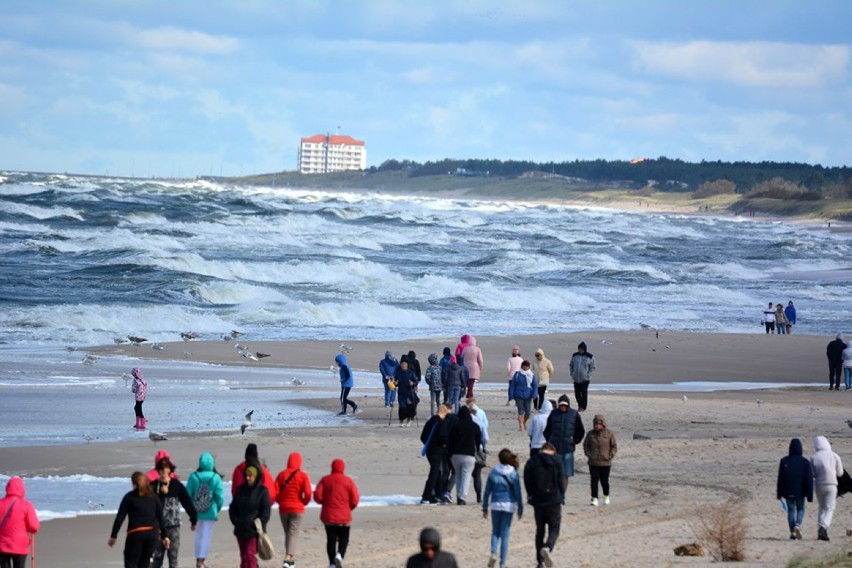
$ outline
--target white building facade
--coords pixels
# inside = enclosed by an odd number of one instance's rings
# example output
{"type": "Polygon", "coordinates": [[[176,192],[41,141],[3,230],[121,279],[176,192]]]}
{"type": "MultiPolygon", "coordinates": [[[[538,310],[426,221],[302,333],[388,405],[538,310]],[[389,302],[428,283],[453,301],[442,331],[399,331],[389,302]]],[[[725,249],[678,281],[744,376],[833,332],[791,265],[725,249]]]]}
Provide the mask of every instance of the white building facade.
{"type": "Polygon", "coordinates": [[[358,170],[365,170],[367,166],[367,160],[365,142],[346,135],[317,134],[313,136],[301,138],[299,153],[299,171],[304,174],[325,173],[358,170]]]}

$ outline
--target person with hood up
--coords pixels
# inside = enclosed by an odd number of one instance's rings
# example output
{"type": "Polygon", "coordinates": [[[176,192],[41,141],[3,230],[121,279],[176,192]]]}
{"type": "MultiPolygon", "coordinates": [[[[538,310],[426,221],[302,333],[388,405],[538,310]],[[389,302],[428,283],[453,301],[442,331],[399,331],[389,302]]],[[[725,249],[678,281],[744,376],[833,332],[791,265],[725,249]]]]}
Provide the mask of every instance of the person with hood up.
{"type": "Polygon", "coordinates": [[[155,549],[157,539],[162,539],[164,548],[169,549],[170,541],[163,531],[163,507],[161,502],[154,493],[145,474],[137,470],[131,476],[133,489],[124,495],[121,502],[113,524],[108,542],[108,547],[113,547],[116,542],[119,530],[126,517],[128,524],[123,555],[125,568],[148,568],[155,549]]]}
{"type": "Polygon", "coordinates": [[[792,300],[789,300],[787,306],[784,310],[787,321],[787,328],[786,330],[788,335],[792,333],[792,328],[796,323],[796,309],[794,305],[792,300]]]}
{"type": "Polygon", "coordinates": [[[423,376],[421,367],[419,361],[416,357],[416,353],[412,350],[410,350],[407,355],[409,365],[409,369],[415,374],[418,383],[422,380],[423,376]]]}
{"type": "Polygon", "coordinates": [[[18,476],[13,476],[7,481],[5,497],[0,500],[0,527],[0,566],[12,568],[24,568],[30,548],[31,536],[38,532],[40,528],[40,523],[33,504],[25,498],[26,490],[23,479],[18,476]]]}
{"type": "Polygon", "coordinates": [[[131,374],[133,378],[131,390],[134,394],[135,402],[134,410],[136,418],[136,422],[134,428],[138,430],[145,430],[147,426],[147,422],[142,411],[142,406],[146,399],[147,395],[147,383],[144,378],[141,371],[138,367],[133,367],[131,374]]]}
{"type": "Polygon", "coordinates": [[[838,333],[835,339],[827,345],[826,351],[829,367],[829,376],[830,390],[835,389],[839,391],[839,388],[843,364],[843,351],[847,348],[842,333],[838,333]]]}
{"type": "MultiPolygon", "coordinates": [[[[171,461],[171,457],[168,451],[164,449],[160,449],[155,455],[154,462],[154,467],[146,473],[148,480],[152,483],[158,479],[160,475],[157,466],[162,458],[168,458],[174,467],[174,465],[171,461]]],[[[178,475],[173,467],[171,474],[172,479],[179,479],[178,475]]]]}
{"type": "Polygon", "coordinates": [[[464,348],[462,354],[463,362],[464,366],[467,370],[468,375],[467,380],[467,390],[466,397],[474,397],[474,384],[481,378],[481,374],[484,363],[482,352],[478,346],[475,337],[469,335],[469,343],[464,348]]]}
{"type": "Polygon", "coordinates": [[[320,521],[324,524],[327,538],[326,548],[330,568],[342,568],[348,545],[352,520],[352,511],[358,506],[360,499],[359,491],[353,479],[345,474],[345,463],[342,459],[336,458],[331,462],[331,473],[321,478],[314,491],[314,501],[321,506],[320,521]]]}
{"type": "Polygon", "coordinates": [[[843,473],[843,466],[840,456],[832,451],[830,443],[825,436],[815,436],[814,441],[815,452],[811,457],[811,463],[813,470],[816,495],[819,507],[818,516],[818,540],[829,541],[828,531],[831,523],[835,507],[838,490],[838,479],[843,473]]]}
{"type": "Polygon", "coordinates": [[[563,462],[557,454],[556,447],[548,441],[542,447],[540,451],[529,459],[524,468],[523,476],[529,504],[534,508],[536,528],[535,535],[535,547],[537,568],[552,567],[554,563],[551,556],[560,532],[562,507],[564,500],[566,487],[561,481],[566,479],[563,468],[563,462]]]}
{"type": "Polygon", "coordinates": [[[488,421],[484,411],[480,407],[475,404],[475,398],[471,397],[466,400],[467,406],[470,410],[472,421],[480,427],[481,435],[481,442],[480,446],[481,450],[477,452],[472,475],[473,485],[477,499],[477,503],[481,503],[482,498],[483,486],[481,478],[481,472],[486,466],[486,447],[489,440],[488,421]]]}
{"type": "Polygon", "coordinates": [[[532,400],[536,395],[538,388],[537,379],[530,369],[531,365],[529,361],[524,360],[520,368],[514,375],[509,385],[509,397],[514,400],[517,408],[517,415],[519,431],[526,431],[527,423],[530,417],[532,409],[532,400]]]}
{"type": "Polygon", "coordinates": [[[394,379],[398,393],[398,416],[401,427],[408,427],[416,416],[417,406],[419,399],[417,392],[417,378],[413,371],[409,368],[409,360],[407,355],[403,355],[400,359],[400,363],[396,371],[394,379]]]}
{"type": "Polygon", "coordinates": [[[339,372],[341,388],[340,398],[341,410],[338,416],[345,416],[347,412],[347,406],[351,406],[353,410],[353,414],[357,413],[358,406],[355,402],[351,401],[348,397],[351,390],[354,386],[354,377],[351,369],[343,353],[339,353],[335,358],[335,362],[339,368],[339,372]]]}
{"type": "Polygon", "coordinates": [[[591,483],[591,505],[598,507],[598,484],[600,484],[603,495],[603,505],[610,505],[610,491],[609,478],[612,462],[617,452],[617,441],[614,433],[607,428],[604,415],[594,415],[593,424],[593,430],[586,435],[583,444],[584,452],[588,460],[591,483]]]}
{"type": "Polygon", "coordinates": [[[384,408],[393,407],[396,396],[396,390],[388,383],[392,383],[396,370],[399,364],[397,360],[393,355],[391,351],[386,351],[384,359],[380,360],[379,368],[384,388],[384,408]]]}
{"type": "Polygon", "coordinates": [[[781,503],[781,507],[787,514],[788,526],[791,540],[802,539],[801,528],[805,513],[805,500],[812,503],[813,497],[813,473],[811,462],[803,456],[803,448],[801,440],[796,437],[790,440],[788,455],[780,460],[776,488],[776,497],[781,503]]]}
{"type": "Polygon", "coordinates": [[[553,408],[553,403],[549,400],[544,400],[540,406],[540,412],[532,417],[528,424],[527,431],[530,441],[530,458],[539,452],[542,446],[546,443],[546,439],[544,433],[548,418],[553,408]]]}
{"type": "Polygon", "coordinates": [[[429,465],[429,470],[421,498],[420,504],[437,504],[444,492],[444,483],[447,460],[447,431],[445,419],[450,412],[450,408],[445,404],[440,404],[436,413],[426,422],[421,432],[420,439],[423,444],[421,454],[427,458],[429,465]]]}
{"type": "Polygon", "coordinates": [[[553,377],[554,369],[552,362],[546,357],[543,350],[540,348],[535,351],[535,359],[533,363],[533,371],[538,380],[538,391],[537,396],[534,400],[534,406],[535,410],[540,410],[551,378],[553,377]]]}
{"type": "Polygon", "coordinates": [[[419,540],[421,552],[413,555],[409,557],[406,564],[406,568],[459,568],[454,555],[448,552],[441,550],[441,538],[438,530],[432,527],[427,527],[421,530],[419,540]]]}
{"type": "Polygon", "coordinates": [[[151,568],[162,568],[164,557],[168,554],[169,568],[177,568],[180,543],[181,507],[183,507],[190,519],[191,531],[195,530],[197,522],[197,513],[188,492],[182,483],[173,475],[174,465],[168,457],[163,457],[158,461],[156,469],[159,475],[151,484],[152,489],[162,503],[163,509],[163,532],[169,539],[170,544],[167,551],[159,540],[151,562],[151,568]]]}
{"type": "Polygon", "coordinates": [[[516,345],[512,347],[511,357],[507,361],[507,379],[509,384],[508,397],[506,405],[507,407],[513,402],[513,398],[511,395],[511,383],[516,372],[519,371],[524,360],[520,353],[520,347],[516,345]]]}
{"type": "Polygon", "coordinates": [[[588,400],[588,389],[592,375],[596,369],[596,363],[593,355],[587,351],[587,347],[584,341],[578,344],[578,350],[572,356],[569,366],[570,373],[574,383],[574,391],[579,413],[586,411],[588,400]]]}
{"type": "Polygon", "coordinates": [[[438,364],[437,354],[431,353],[428,357],[429,366],[426,371],[425,376],[426,383],[429,387],[430,397],[430,416],[435,416],[437,409],[441,404],[441,398],[444,390],[441,369],[438,364]]]}
{"type": "Polygon", "coordinates": [[[306,505],[310,503],[312,496],[312,486],[308,474],[302,470],[302,455],[296,451],[289,454],[287,468],[278,473],[276,478],[277,496],[276,500],[279,506],[279,513],[285,536],[285,558],[283,562],[283,568],[295,568],[295,558],[297,551],[298,537],[306,505]]]}
{"type": "Polygon", "coordinates": [[[257,549],[259,534],[254,520],[260,519],[262,531],[267,532],[267,526],[270,516],[271,499],[268,492],[260,480],[261,471],[258,466],[252,464],[245,468],[245,482],[239,486],[229,506],[229,517],[234,527],[233,533],[237,538],[240,554],[240,568],[257,568],[257,549]]]}
{"type": "Polygon", "coordinates": [[[483,517],[487,519],[489,503],[491,507],[492,530],[491,535],[491,553],[488,563],[488,568],[493,568],[497,560],[498,544],[499,548],[500,568],[506,568],[512,517],[516,511],[519,521],[523,514],[523,499],[518,471],[519,465],[517,456],[510,449],[505,448],[498,453],[499,464],[492,469],[487,479],[482,504],[483,517]]]}
{"type": "Polygon", "coordinates": [[[465,374],[467,370],[457,362],[457,359],[454,355],[450,360],[446,375],[447,399],[446,397],[445,402],[452,405],[454,413],[458,413],[462,393],[466,388],[467,382],[465,374]]]}
{"type": "Polygon", "coordinates": [[[455,350],[454,355],[460,365],[463,365],[463,355],[464,348],[468,345],[471,336],[469,334],[465,334],[461,336],[460,341],[455,350]]]}
{"type": "Polygon", "coordinates": [[[458,505],[465,505],[467,494],[475,464],[475,456],[476,450],[481,444],[481,429],[472,419],[470,410],[467,406],[463,406],[459,409],[457,422],[449,429],[448,440],[448,450],[455,473],[457,502],[458,505]]]}
{"type": "Polygon", "coordinates": [[[545,438],[555,446],[556,450],[563,462],[563,468],[565,476],[564,484],[567,489],[570,478],[574,476],[574,458],[575,448],[583,439],[585,431],[579,412],[570,408],[570,401],[568,396],[563,394],[558,399],[557,409],[550,413],[544,432],[545,438]]]}
{"type": "Polygon", "coordinates": [[[259,457],[257,445],[253,443],[249,443],[246,447],[244,455],[245,459],[233,469],[232,478],[231,493],[233,498],[239,486],[245,483],[245,469],[250,465],[255,465],[259,470],[261,477],[260,481],[266,488],[273,503],[277,498],[277,488],[275,483],[275,479],[266,465],[262,463],[259,457]]]}
{"type": "Polygon", "coordinates": [[[213,531],[218,520],[218,515],[224,504],[224,490],[221,476],[216,469],[213,456],[209,452],[205,452],[200,455],[197,470],[191,473],[187,480],[186,489],[196,509],[197,519],[194,542],[196,562],[196,568],[206,568],[205,561],[208,555],[212,539],[213,531]],[[203,509],[198,506],[199,499],[210,502],[208,506],[203,509]],[[200,499],[206,495],[208,499],[200,499]]]}

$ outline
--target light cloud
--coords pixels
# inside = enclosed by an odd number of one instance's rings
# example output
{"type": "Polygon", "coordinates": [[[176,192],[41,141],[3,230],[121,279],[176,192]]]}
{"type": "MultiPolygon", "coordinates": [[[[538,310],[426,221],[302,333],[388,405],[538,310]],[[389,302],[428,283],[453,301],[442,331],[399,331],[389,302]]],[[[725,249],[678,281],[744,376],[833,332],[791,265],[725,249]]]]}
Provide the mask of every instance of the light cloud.
{"type": "Polygon", "coordinates": [[[137,30],[130,36],[129,41],[144,49],[151,50],[188,52],[197,54],[222,55],[233,53],[238,49],[239,43],[237,39],[226,36],[217,36],[197,31],[174,28],[160,28],[137,30]]]}

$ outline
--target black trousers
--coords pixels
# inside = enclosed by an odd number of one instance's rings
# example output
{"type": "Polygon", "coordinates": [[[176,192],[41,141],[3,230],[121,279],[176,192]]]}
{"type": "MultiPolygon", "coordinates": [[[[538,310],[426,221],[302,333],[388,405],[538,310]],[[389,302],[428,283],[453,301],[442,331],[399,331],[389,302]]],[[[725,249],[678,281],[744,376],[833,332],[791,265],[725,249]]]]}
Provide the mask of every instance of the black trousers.
{"type": "Polygon", "coordinates": [[[580,383],[574,383],[574,389],[576,401],[578,406],[578,410],[584,410],[587,408],[588,398],[588,390],[590,381],[585,381],[580,383]]]}
{"type": "Polygon", "coordinates": [[[843,373],[842,362],[837,363],[829,363],[829,379],[830,387],[834,386],[838,391],[841,380],[841,377],[843,373]]]}
{"type": "Polygon", "coordinates": [[[540,564],[544,561],[540,554],[540,549],[546,546],[551,552],[554,548],[559,535],[561,523],[561,504],[544,506],[535,506],[534,509],[536,527],[535,538],[536,565],[540,564]]]}
{"type": "Polygon", "coordinates": [[[446,452],[442,449],[435,451],[431,451],[427,453],[427,457],[430,467],[428,475],[423,491],[421,499],[423,500],[432,501],[436,500],[442,496],[444,492],[444,481],[446,477],[446,452]]]}
{"type": "Polygon", "coordinates": [[[27,558],[27,554],[20,555],[14,554],[10,554],[0,553],[0,568],[25,568],[27,558]]]}
{"type": "Polygon", "coordinates": [[[589,469],[591,481],[591,495],[594,499],[598,497],[598,484],[600,484],[604,496],[608,496],[610,493],[609,478],[611,466],[595,466],[589,465],[589,469]]]}
{"type": "Polygon", "coordinates": [[[538,392],[537,397],[533,399],[534,407],[536,410],[540,409],[542,404],[544,400],[545,394],[547,390],[547,385],[540,385],[538,388],[538,392]]]}
{"type": "Polygon", "coordinates": [[[347,547],[349,541],[350,525],[338,525],[326,524],[325,527],[327,538],[327,553],[330,565],[334,564],[335,555],[339,553],[341,557],[345,557],[347,547]]]}
{"type": "Polygon", "coordinates": [[[341,405],[341,412],[345,413],[348,405],[352,407],[354,412],[357,407],[357,404],[350,400],[348,397],[352,387],[341,387],[340,401],[341,405]]]}
{"type": "Polygon", "coordinates": [[[142,410],[142,405],[144,401],[136,401],[134,408],[135,414],[137,418],[144,418],[144,416],[142,410]]]}
{"type": "Polygon", "coordinates": [[[156,544],[157,536],[153,530],[148,530],[128,534],[125,541],[124,554],[124,568],[148,568],[150,565],[151,558],[155,550],[156,544]]]}

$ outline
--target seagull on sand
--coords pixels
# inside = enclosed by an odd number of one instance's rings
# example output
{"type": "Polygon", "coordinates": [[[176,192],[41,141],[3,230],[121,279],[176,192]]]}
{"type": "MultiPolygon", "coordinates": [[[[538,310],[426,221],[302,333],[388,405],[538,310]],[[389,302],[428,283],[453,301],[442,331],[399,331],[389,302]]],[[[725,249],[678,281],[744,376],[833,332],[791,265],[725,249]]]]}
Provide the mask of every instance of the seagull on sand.
{"type": "Polygon", "coordinates": [[[235,339],[244,334],[242,332],[235,330],[231,330],[230,334],[232,338],[233,338],[235,339]]]}
{"type": "Polygon", "coordinates": [[[682,397],[682,401],[685,402],[689,401],[688,400],[687,394],[686,396],[685,393],[682,397]]]}
{"type": "Polygon", "coordinates": [[[113,342],[118,345],[118,344],[122,344],[127,342],[128,341],[127,339],[118,337],[113,339],[113,342]]]}
{"type": "Polygon", "coordinates": [[[98,438],[97,437],[91,434],[84,434],[83,437],[86,441],[88,445],[92,440],[96,440],[98,438]]]}
{"type": "Polygon", "coordinates": [[[756,399],[756,403],[758,406],[758,407],[762,406],[763,402],[760,398],[756,399]]]}
{"type": "Polygon", "coordinates": [[[102,503],[95,502],[90,499],[87,499],[87,505],[88,509],[93,510],[95,510],[100,509],[104,507],[104,504],[102,503]]]}
{"type": "Polygon", "coordinates": [[[163,434],[152,431],[151,432],[150,430],[148,435],[149,439],[150,440],[156,444],[161,441],[166,441],[168,438],[163,434]]]}
{"type": "Polygon", "coordinates": [[[132,343],[137,345],[147,341],[147,340],[148,339],[137,336],[132,335],[128,335],[127,337],[130,341],[132,343]]]}
{"type": "Polygon", "coordinates": [[[345,353],[343,354],[350,353],[353,349],[353,347],[345,344],[341,342],[340,348],[339,346],[340,353],[345,353]]]}
{"type": "Polygon", "coordinates": [[[198,338],[198,334],[195,334],[197,333],[190,331],[186,331],[188,332],[181,332],[180,335],[181,339],[186,342],[194,339],[198,338]]]}
{"type": "Polygon", "coordinates": [[[851,428],[852,428],[852,420],[846,420],[847,425],[851,428]]]}
{"type": "Polygon", "coordinates": [[[245,416],[240,428],[241,435],[244,434],[245,430],[249,427],[253,426],[252,419],[253,410],[250,410],[245,416]]]}
{"type": "Polygon", "coordinates": [[[155,343],[153,344],[152,345],[152,349],[157,350],[164,350],[166,346],[160,343],[155,343]]]}
{"type": "Polygon", "coordinates": [[[270,357],[270,354],[264,353],[258,351],[258,352],[255,353],[255,356],[259,359],[270,357]]]}
{"type": "Polygon", "coordinates": [[[88,354],[87,354],[82,361],[82,363],[89,366],[94,365],[97,361],[99,359],[95,356],[88,354]]]}
{"type": "MultiPolygon", "coordinates": [[[[303,385],[306,383],[305,382],[295,377],[292,377],[290,381],[291,384],[296,385],[303,385]]],[[[852,426],[852,425],[850,426],[851,428],[852,426]]]]}

